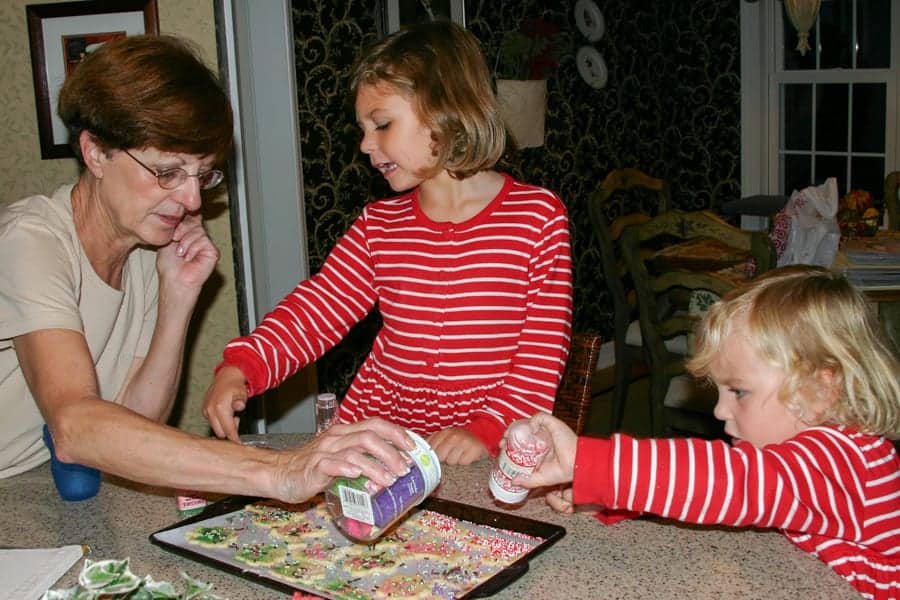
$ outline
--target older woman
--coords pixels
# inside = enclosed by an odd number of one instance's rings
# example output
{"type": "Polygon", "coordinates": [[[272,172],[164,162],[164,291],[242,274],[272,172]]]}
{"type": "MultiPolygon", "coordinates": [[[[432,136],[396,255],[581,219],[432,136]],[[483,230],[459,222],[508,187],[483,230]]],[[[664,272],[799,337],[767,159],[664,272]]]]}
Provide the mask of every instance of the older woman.
{"type": "Polygon", "coordinates": [[[60,90],[59,111],[82,171],[77,183],[60,187],[52,196],[30,196],[0,211],[0,461],[0,477],[11,476],[45,462],[50,455],[41,434],[45,422],[59,462],[80,464],[151,484],[298,500],[320,491],[332,476],[365,473],[386,485],[393,475],[366,455],[376,455],[397,472],[404,471],[404,462],[394,447],[408,444],[402,430],[381,421],[336,428],[305,449],[281,454],[194,436],[162,424],[171,411],[180,374],[187,327],[202,286],[214,269],[220,255],[204,230],[200,216],[201,190],[218,186],[224,174],[217,168],[231,149],[232,115],[228,99],[216,78],[187,43],[171,37],[136,36],[108,43],[84,59],[60,90]]]}

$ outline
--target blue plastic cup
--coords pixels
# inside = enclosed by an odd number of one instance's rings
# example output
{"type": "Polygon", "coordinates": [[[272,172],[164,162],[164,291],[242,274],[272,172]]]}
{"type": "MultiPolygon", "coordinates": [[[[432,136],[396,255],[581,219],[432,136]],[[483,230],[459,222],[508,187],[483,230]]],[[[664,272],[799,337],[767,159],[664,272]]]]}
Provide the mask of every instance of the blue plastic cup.
{"type": "Polygon", "coordinates": [[[43,425],[43,440],[50,452],[51,458],[51,471],[57,490],[63,499],[69,501],[79,501],[93,497],[98,493],[102,474],[99,470],[74,463],[66,463],[58,460],[54,448],[52,437],[47,426],[43,425]]]}

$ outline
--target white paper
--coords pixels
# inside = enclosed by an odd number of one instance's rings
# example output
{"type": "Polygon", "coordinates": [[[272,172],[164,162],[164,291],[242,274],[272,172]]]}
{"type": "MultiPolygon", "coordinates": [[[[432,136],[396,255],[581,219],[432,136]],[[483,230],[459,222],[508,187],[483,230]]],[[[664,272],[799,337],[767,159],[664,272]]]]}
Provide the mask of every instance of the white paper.
{"type": "Polygon", "coordinates": [[[3,584],[0,588],[0,600],[31,600],[38,599],[62,577],[83,555],[82,545],[70,545],[57,548],[35,549],[0,549],[0,580],[3,584]]]}

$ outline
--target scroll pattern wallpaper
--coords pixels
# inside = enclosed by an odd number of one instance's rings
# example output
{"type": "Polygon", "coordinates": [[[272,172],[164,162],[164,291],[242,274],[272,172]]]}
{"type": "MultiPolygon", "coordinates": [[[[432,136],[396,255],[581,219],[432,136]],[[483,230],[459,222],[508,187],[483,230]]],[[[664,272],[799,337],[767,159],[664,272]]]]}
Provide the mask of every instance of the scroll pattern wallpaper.
{"type": "MultiPolygon", "coordinates": [[[[508,171],[516,177],[554,190],[568,207],[571,224],[575,278],[574,328],[599,330],[605,337],[611,335],[612,308],[586,208],[586,200],[611,168],[634,167],[670,182],[674,206],[688,210],[715,208],[740,196],[740,159],[739,0],[698,0],[688,3],[647,0],[596,0],[605,18],[605,36],[591,44],[578,30],[570,7],[547,8],[540,0],[465,0],[467,27],[479,38],[491,65],[505,36],[525,20],[540,17],[567,32],[568,42],[557,67],[548,77],[548,106],[544,147],[524,149],[511,158],[508,171]],[[588,86],[579,75],[574,54],[583,43],[593,45],[604,58],[609,72],[608,84],[600,90],[588,86]]],[[[331,248],[368,201],[392,193],[358,149],[360,137],[347,93],[348,71],[359,52],[378,39],[375,3],[361,0],[293,0],[293,12],[302,163],[311,271],[318,271],[331,248]]],[[[318,363],[319,388],[343,395],[370,345],[380,321],[374,313],[318,363]]],[[[610,219],[630,209],[622,198],[610,206],[610,219]]]]}

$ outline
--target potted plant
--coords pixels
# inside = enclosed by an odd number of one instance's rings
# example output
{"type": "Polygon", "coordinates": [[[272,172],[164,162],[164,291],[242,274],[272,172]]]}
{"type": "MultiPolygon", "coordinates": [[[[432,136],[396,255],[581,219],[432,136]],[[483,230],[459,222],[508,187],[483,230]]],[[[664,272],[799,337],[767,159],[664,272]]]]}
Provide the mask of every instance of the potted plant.
{"type": "Polygon", "coordinates": [[[518,29],[507,34],[501,45],[495,66],[497,92],[501,113],[512,135],[519,147],[531,147],[543,145],[544,123],[546,111],[546,76],[556,68],[560,57],[566,46],[566,35],[558,26],[539,18],[524,20],[518,29]]]}

